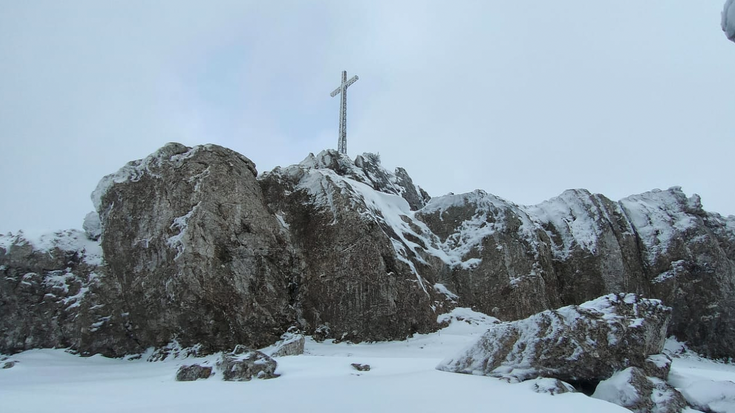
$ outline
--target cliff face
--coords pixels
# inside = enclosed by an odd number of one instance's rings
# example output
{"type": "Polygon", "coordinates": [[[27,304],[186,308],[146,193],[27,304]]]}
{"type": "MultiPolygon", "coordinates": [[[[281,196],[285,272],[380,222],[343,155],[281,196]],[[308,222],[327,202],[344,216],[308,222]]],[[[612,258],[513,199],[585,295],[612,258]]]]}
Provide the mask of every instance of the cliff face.
{"type": "Polygon", "coordinates": [[[444,245],[462,253],[461,265],[450,265],[441,281],[460,296],[459,303],[505,319],[517,319],[560,305],[577,304],[608,293],[631,292],[657,299],[674,308],[669,332],[699,351],[714,357],[731,357],[735,342],[735,328],[731,325],[735,311],[735,260],[732,253],[735,240],[735,217],[726,218],[703,211],[698,196],[687,198],[678,187],[664,191],[653,191],[614,202],[600,195],[594,195],[584,190],[572,190],[536,206],[521,207],[481,192],[466,195],[435,198],[417,215],[444,240],[444,245]]]}
{"type": "Polygon", "coordinates": [[[102,180],[92,196],[97,212],[86,219],[87,239],[81,232],[64,232],[35,242],[20,235],[0,237],[0,352],[13,352],[36,347],[69,346],[85,354],[100,353],[117,357],[175,341],[182,346],[198,346],[204,352],[231,349],[237,344],[261,346],[274,342],[292,325],[317,336],[357,341],[398,339],[437,328],[436,316],[455,306],[466,306],[506,320],[523,318],[541,311],[584,302],[609,293],[633,293],[661,300],[673,309],[669,332],[709,356],[732,357],[735,346],[735,220],[703,211],[697,196],[688,198],[677,188],[640,194],[617,202],[577,189],[535,206],[519,206],[481,191],[432,198],[414,184],[404,169],[386,172],[375,155],[365,154],[354,161],[332,150],[309,156],[302,163],[258,175],[254,163],[241,155],[213,144],[191,148],[170,143],[146,158],[130,163],[102,180]]]}

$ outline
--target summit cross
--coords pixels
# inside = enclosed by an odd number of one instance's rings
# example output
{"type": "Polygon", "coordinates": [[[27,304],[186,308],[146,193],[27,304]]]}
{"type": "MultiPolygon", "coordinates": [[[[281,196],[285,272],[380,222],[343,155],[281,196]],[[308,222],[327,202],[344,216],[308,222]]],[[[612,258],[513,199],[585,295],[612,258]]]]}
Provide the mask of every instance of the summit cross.
{"type": "Polygon", "coordinates": [[[358,76],[354,76],[347,81],[347,72],[343,70],[342,75],[341,85],[331,93],[331,97],[335,97],[336,95],[341,94],[340,115],[340,120],[338,144],[338,153],[347,154],[346,122],[347,92],[347,88],[358,80],[358,76]]]}

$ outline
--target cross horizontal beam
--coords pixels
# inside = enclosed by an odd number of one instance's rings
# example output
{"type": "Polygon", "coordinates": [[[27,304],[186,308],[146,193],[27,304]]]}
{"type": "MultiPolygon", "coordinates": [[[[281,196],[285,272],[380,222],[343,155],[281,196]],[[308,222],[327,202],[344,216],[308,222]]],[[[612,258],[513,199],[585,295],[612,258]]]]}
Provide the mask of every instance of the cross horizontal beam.
{"type": "Polygon", "coordinates": [[[357,75],[355,75],[332,92],[331,91],[330,97],[334,97],[339,94],[342,90],[343,89],[345,89],[354,83],[359,79],[357,75]]]}

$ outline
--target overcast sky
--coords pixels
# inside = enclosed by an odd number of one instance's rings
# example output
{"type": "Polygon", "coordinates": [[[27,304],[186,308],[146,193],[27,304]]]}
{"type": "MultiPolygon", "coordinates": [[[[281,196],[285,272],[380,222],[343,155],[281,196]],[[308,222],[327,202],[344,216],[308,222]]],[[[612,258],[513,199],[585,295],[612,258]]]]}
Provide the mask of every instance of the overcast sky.
{"type": "Polygon", "coordinates": [[[364,152],[379,152],[386,167],[401,166],[433,196],[483,189],[519,204],[536,204],[571,188],[585,188],[617,200],[631,194],[678,185],[688,194],[699,193],[707,210],[735,215],[735,45],[726,39],[719,25],[723,0],[505,1],[55,1],[0,1],[0,232],[80,228],[84,215],[93,209],[89,196],[101,177],[173,140],[188,145],[213,143],[229,147],[251,158],[262,171],[299,162],[310,153],[337,146],[339,99],[328,96],[339,84],[342,69],[361,79],[348,90],[348,149],[351,157],[364,152]]]}

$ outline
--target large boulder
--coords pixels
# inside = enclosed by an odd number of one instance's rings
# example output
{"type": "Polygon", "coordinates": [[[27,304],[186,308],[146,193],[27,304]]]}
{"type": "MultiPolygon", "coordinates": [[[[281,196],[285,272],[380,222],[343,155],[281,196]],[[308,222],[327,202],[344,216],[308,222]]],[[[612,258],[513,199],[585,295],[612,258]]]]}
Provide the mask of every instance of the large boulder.
{"type": "Polygon", "coordinates": [[[503,377],[521,381],[541,376],[555,378],[586,388],[610,377],[616,372],[632,366],[641,367],[645,365],[647,356],[662,352],[672,309],[662,305],[660,301],[641,298],[633,294],[611,294],[578,306],[569,306],[554,310],[545,311],[523,320],[497,325],[486,332],[474,345],[457,355],[442,362],[437,368],[445,371],[503,377]]]}
{"type": "Polygon", "coordinates": [[[228,381],[249,381],[254,378],[263,379],[269,379],[279,377],[275,372],[278,363],[273,359],[260,351],[253,350],[243,346],[237,346],[232,353],[223,355],[221,359],[216,365],[223,375],[223,380],[228,381]]]}
{"type": "Polygon", "coordinates": [[[304,353],[305,345],[305,336],[295,329],[289,329],[289,331],[283,334],[280,341],[276,343],[275,348],[270,355],[273,357],[282,357],[286,356],[299,355],[304,353]]]}
{"type": "Polygon", "coordinates": [[[108,277],[115,282],[122,303],[116,316],[125,315],[130,338],[143,347],[161,347],[175,339],[183,348],[201,344],[203,352],[219,351],[241,343],[262,347],[273,343],[296,318],[289,286],[298,274],[294,256],[283,228],[265,204],[254,163],[236,152],[214,145],[207,145],[191,148],[171,142],[144,159],[131,162],[114,174],[104,177],[93,194],[93,200],[102,224],[101,245],[105,255],[108,277]]]}
{"type": "Polygon", "coordinates": [[[182,365],[177,372],[176,377],[176,381],[195,381],[199,379],[205,379],[209,378],[212,374],[212,366],[203,366],[196,364],[191,365],[182,365]]]}

